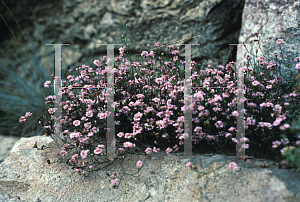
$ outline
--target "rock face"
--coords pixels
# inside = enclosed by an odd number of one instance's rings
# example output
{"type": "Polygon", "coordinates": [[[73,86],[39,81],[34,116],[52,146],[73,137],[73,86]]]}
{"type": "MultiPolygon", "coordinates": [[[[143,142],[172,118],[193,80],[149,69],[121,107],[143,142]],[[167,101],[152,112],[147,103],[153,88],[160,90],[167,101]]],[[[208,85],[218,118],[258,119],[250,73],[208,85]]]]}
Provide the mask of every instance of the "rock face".
{"type": "MultiPolygon", "coordinates": [[[[300,10],[300,2],[292,0],[273,1],[269,0],[246,0],[242,18],[242,27],[238,42],[241,43],[250,43],[251,39],[253,41],[258,37],[251,35],[255,32],[263,32],[263,35],[259,33],[260,39],[259,44],[265,56],[269,58],[269,62],[272,60],[276,61],[273,55],[277,52],[279,60],[282,60],[281,69],[281,73],[282,75],[286,73],[290,74],[290,70],[286,67],[289,63],[293,73],[298,73],[298,71],[295,67],[298,62],[294,62],[294,58],[299,57],[300,26],[299,22],[300,10]],[[285,44],[281,46],[276,43],[277,39],[284,39],[285,44]],[[280,48],[282,51],[283,56],[282,58],[280,48]]],[[[253,55],[257,47],[258,49],[258,56],[261,56],[262,54],[257,42],[254,42],[253,51],[253,55]]],[[[238,47],[238,54],[242,55],[247,50],[240,50],[238,47]]],[[[247,49],[251,51],[250,45],[246,45],[247,49]]],[[[280,62],[276,62],[279,67],[280,62]]]]}
{"type": "Polygon", "coordinates": [[[123,174],[119,163],[110,166],[106,169],[110,174],[115,170],[118,178],[123,175],[118,189],[111,188],[104,169],[85,177],[79,174],[70,166],[58,162],[50,164],[46,163],[45,157],[49,158],[52,163],[57,159],[56,152],[50,148],[39,150],[32,148],[34,142],[38,141],[38,149],[43,145],[51,148],[55,145],[51,137],[41,136],[22,138],[15,144],[7,158],[0,165],[0,198],[0,202],[9,199],[16,201],[71,201],[167,201],[235,201],[254,201],[295,202],[300,200],[300,187],[299,183],[300,174],[293,170],[279,169],[274,165],[264,168],[260,168],[261,159],[253,159],[251,164],[247,164],[243,161],[228,158],[223,155],[201,155],[195,154],[190,158],[184,158],[183,153],[175,154],[157,154],[149,159],[142,155],[127,155],[121,165],[125,172],[133,175],[127,175],[123,174]],[[233,161],[237,163],[238,169],[232,171],[228,169],[228,164],[233,161]],[[139,173],[134,163],[139,160],[143,161],[143,166],[139,173]],[[184,166],[190,161],[196,166],[196,171],[184,166]],[[201,176],[198,176],[198,172],[207,172],[201,176]]]}
{"type": "MultiPolygon", "coordinates": [[[[29,43],[38,59],[44,65],[44,51],[50,54],[50,60],[53,60],[53,46],[46,46],[45,43],[71,43],[71,46],[63,46],[62,55],[63,68],[69,69],[73,64],[77,67],[87,63],[92,64],[93,60],[106,55],[106,47],[97,45],[98,43],[105,44],[119,44],[118,39],[121,39],[121,35],[125,35],[126,24],[128,24],[127,31],[130,55],[140,54],[147,48],[146,44],[151,44],[150,48],[154,49],[154,43],[163,41],[164,45],[197,35],[203,36],[181,41],[180,43],[202,44],[198,46],[192,46],[192,55],[195,61],[200,62],[206,68],[209,63],[216,67],[220,64],[224,65],[236,59],[236,50],[232,52],[232,57],[224,60],[219,55],[229,57],[230,43],[237,43],[241,25],[241,18],[245,0],[207,0],[203,1],[189,0],[159,0],[155,1],[145,0],[136,1],[132,0],[123,1],[117,0],[97,0],[75,1],[66,0],[62,1],[48,2],[29,1],[35,17],[32,17],[27,1],[20,1],[20,6],[15,8],[7,1],[7,5],[12,10],[12,14],[16,16],[24,32],[28,32],[32,42],[27,43],[7,9],[0,6],[2,10],[17,38],[21,41],[24,52],[32,54],[29,43]],[[25,9],[29,21],[20,18],[25,9]],[[45,41],[41,40],[45,37],[45,41]]],[[[4,40],[0,41],[2,50],[5,51],[4,47],[9,47],[26,66],[31,66],[5,24],[1,22],[4,28],[4,40]]],[[[183,60],[184,54],[183,45],[180,56],[183,60]]],[[[15,61],[14,66],[18,67],[22,63],[15,61]]],[[[119,52],[115,52],[115,56],[119,56],[119,52]]]]}
{"type": "MultiPolygon", "coordinates": [[[[162,50],[166,50],[166,44],[173,42],[176,44],[180,43],[201,44],[200,46],[192,46],[192,56],[194,61],[201,64],[206,68],[209,62],[215,69],[220,64],[224,65],[235,60],[236,51],[232,50],[232,57],[229,58],[230,43],[237,43],[241,25],[241,18],[244,4],[244,0],[207,0],[203,1],[193,0],[159,0],[155,1],[145,0],[138,1],[134,0],[87,0],[83,1],[59,0],[51,1],[21,0],[16,4],[8,0],[0,1],[0,11],[16,38],[14,38],[4,21],[0,19],[1,32],[3,36],[0,40],[0,80],[10,81],[17,78],[9,78],[3,69],[2,65],[24,77],[28,82],[44,91],[43,83],[47,80],[53,79],[54,69],[54,46],[44,44],[65,43],[71,43],[71,45],[62,46],[62,54],[63,80],[67,77],[64,71],[84,65],[94,66],[93,61],[107,55],[107,47],[97,44],[120,44],[122,36],[126,34],[126,23],[127,25],[127,34],[129,55],[134,61],[138,53],[138,60],[143,50],[153,49],[157,53],[156,60],[162,50]],[[40,83],[41,76],[34,76],[32,72],[39,72],[38,67],[49,77],[40,83]],[[154,49],[154,42],[160,42],[163,47],[159,49],[154,49]],[[182,40],[197,35],[204,35],[190,39],[182,40]],[[22,65],[30,70],[27,74],[22,65]],[[18,23],[26,36],[24,37],[19,27],[18,23]],[[225,62],[223,56],[229,57],[225,62]],[[14,15],[18,24],[14,21],[14,15]],[[150,47],[145,46],[149,43],[150,47]]],[[[184,46],[180,46],[179,60],[184,60],[184,46]]],[[[118,48],[122,46],[116,46],[115,57],[119,56],[118,48]]],[[[146,65],[150,57],[143,60],[146,65]]],[[[0,82],[0,88],[5,86],[0,82]]],[[[0,101],[4,102],[2,96],[0,101]]],[[[159,67],[160,62],[156,61],[159,67]]],[[[0,116],[3,116],[0,110],[0,116]]]]}

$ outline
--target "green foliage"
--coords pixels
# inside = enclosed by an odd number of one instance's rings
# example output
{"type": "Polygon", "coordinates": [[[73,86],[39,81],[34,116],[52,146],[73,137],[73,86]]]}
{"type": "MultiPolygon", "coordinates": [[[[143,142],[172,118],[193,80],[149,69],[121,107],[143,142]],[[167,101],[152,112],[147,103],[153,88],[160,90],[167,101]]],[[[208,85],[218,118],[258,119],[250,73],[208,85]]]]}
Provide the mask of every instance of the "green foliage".
{"type": "Polygon", "coordinates": [[[286,157],[286,164],[291,167],[296,167],[299,172],[300,170],[300,147],[294,148],[286,147],[287,149],[283,154],[284,157],[286,157]]]}
{"type": "MultiPolygon", "coordinates": [[[[298,148],[286,150],[283,155],[285,158],[286,156],[286,163],[290,166],[295,166],[300,172],[300,147],[298,147],[298,148]]],[[[293,118],[293,122],[291,127],[289,128],[293,131],[295,131],[300,128],[300,117],[299,112],[300,110],[298,105],[295,106],[294,105],[290,111],[291,113],[292,111],[291,117],[293,118]]],[[[298,82],[294,87],[294,93],[300,93],[300,72],[294,80],[298,82]],[[298,88],[295,87],[298,85],[298,88]]],[[[295,136],[300,136],[300,134],[296,134],[295,136]]]]}
{"type": "MultiPolygon", "coordinates": [[[[1,70],[7,74],[7,81],[0,81],[5,87],[0,89],[0,100],[2,104],[0,108],[6,115],[5,117],[1,117],[0,129],[0,133],[5,134],[10,133],[10,135],[23,135],[30,132],[41,133],[41,128],[34,126],[31,122],[24,123],[20,123],[19,120],[20,117],[25,115],[24,111],[26,110],[33,113],[33,118],[37,118],[48,112],[47,111],[47,107],[45,104],[45,97],[53,92],[50,88],[45,90],[44,83],[47,80],[51,80],[51,74],[48,66],[46,66],[47,64],[38,63],[35,57],[33,56],[30,57],[34,69],[31,70],[25,66],[15,54],[11,52],[11,54],[16,58],[14,59],[22,64],[24,75],[22,76],[15,72],[10,68],[8,66],[4,65],[4,61],[0,60],[0,66],[1,70]]],[[[12,61],[9,61],[11,67],[15,66],[12,61]]],[[[6,54],[2,52],[2,55],[6,55],[6,54]]]]}

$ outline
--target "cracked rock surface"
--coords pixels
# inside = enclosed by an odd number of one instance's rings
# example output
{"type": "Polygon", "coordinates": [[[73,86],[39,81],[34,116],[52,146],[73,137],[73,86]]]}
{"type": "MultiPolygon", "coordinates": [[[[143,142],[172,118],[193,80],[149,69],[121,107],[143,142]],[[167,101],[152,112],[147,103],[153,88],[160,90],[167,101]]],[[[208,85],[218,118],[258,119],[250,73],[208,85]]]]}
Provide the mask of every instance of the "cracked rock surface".
{"type": "MultiPolygon", "coordinates": [[[[231,159],[224,155],[213,154],[209,155],[195,154],[189,158],[185,158],[183,153],[172,153],[168,155],[164,153],[159,153],[149,158],[143,155],[126,155],[122,165],[124,172],[134,175],[124,175],[118,189],[113,189],[110,185],[105,169],[90,174],[86,177],[79,175],[76,171],[66,164],[57,162],[50,165],[46,163],[45,156],[54,162],[56,158],[57,151],[50,149],[38,150],[33,148],[33,142],[37,141],[39,149],[42,145],[49,146],[54,146],[54,142],[51,137],[41,136],[22,138],[14,145],[9,155],[0,165],[0,189],[5,193],[3,197],[19,197],[23,201],[120,201],[200,201],[281,201],[300,201],[300,194],[300,174],[292,169],[279,169],[275,166],[260,168],[261,159],[252,159],[252,164],[246,164],[243,160],[231,159]],[[232,171],[228,169],[228,164],[233,161],[237,163],[238,169],[232,171]],[[143,161],[143,167],[139,172],[135,165],[138,160],[143,161]],[[196,170],[184,167],[187,162],[192,162],[196,170]],[[200,176],[198,172],[207,173],[200,176]]],[[[121,165],[117,162],[107,168],[110,174],[115,170],[119,179],[123,176],[121,165]]],[[[269,165],[273,163],[266,161],[269,165]]]]}

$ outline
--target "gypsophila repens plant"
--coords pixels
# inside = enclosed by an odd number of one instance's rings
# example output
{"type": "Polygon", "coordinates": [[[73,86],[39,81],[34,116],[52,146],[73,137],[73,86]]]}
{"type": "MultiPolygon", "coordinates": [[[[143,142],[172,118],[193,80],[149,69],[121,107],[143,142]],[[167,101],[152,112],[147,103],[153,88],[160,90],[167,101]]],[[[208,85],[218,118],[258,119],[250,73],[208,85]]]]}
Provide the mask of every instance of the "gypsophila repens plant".
{"type": "MultiPolygon", "coordinates": [[[[275,61],[267,62],[264,56],[259,56],[257,60],[253,60],[254,69],[249,67],[253,56],[247,55],[247,67],[243,67],[245,75],[244,103],[245,125],[246,134],[239,140],[235,139],[237,121],[236,117],[240,114],[235,109],[237,101],[236,78],[236,65],[233,61],[225,66],[219,65],[219,70],[213,69],[200,70],[198,75],[195,62],[191,60],[193,87],[197,86],[202,80],[204,88],[193,88],[192,92],[193,98],[191,106],[187,107],[193,111],[193,137],[194,147],[201,146],[200,142],[206,144],[235,148],[236,144],[241,144],[243,149],[257,148],[261,148],[279,158],[285,153],[287,144],[299,145],[300,135],[290,130],[290,121],[287,117],[290,107],[297,105],[299,101],[298,94],[290,93],[285,89],[277,90],[284,87],[281,84],[281,76],[272,74],[272,70],[281,71],[275,61]],[[214,89],[210,86],[228,86],[224,89],[218,88],[214,89]]],[[[119,49],[121,55],[115,58],[114,72],[115,76],[115,109],[116,138],[115,145],[118,149],[118,155],[123,155],[127,152],[134,152],[141,147],[147,155],[165,150],[167,154],[183,150],[184,112],[185,108],[183,100],[184,90],[184,73],[179,68],[184,62],[178,61],[179,47],[175,51],[172,45],[166,47],[169,52],[161,53],[173,57],[161,66],[156,66],[155,52],[142,51],[142,62],[129,62],[125,57],[126,46],[119,49]],[[148,66],[142,65],[147,56],[148,66]],[[153,145],[153,149],[145,145],[153,145]]],[[[97,160],[104,154],[106,132],[105,130],[107,113],[106,109],[106,89],[107,57],[103,55],[102,59],[93,61],[96,67],[83,66],[77,68],[78,76],[70,74],[63,83],[67,85],[61,89],[63,112],[60,120],[64,129],[64,135],[69,141],[63,140],[65,144],[61,146],[61,156],[67,159],[66,163],[75,167],[77,172],[84,174],[98,170],[97,166],[103,164],[97,160]],[[74,88],[83,86],[80,95],[74,88]]],[[[54,106],[55,96],[47,96],[46,101],[51,117],[50,121],[39,119],[40,123],[51,137],[54,132],[53,120],[55,111],[54,106]]],[[[121,182],[114,172],[111,184],[114,188],[121,182]]],[[[232,161],[229,165],[230,170],[236,170],[236,164],[232,161]]],[[[277,39],[278,46],[284,44],[283,39],[277,39]]],[[[143,166],[142,162],[138,161],[136,165],[139,168],[143,166]]],[[[49,87],[51,81],[45,81],[45,87],[49,87]]],[[[161,43],[155,43],[154,47],[159,47],[161,43]]],[[[20,122],[26,120],[26,116],[21,118],[20,122]]],[[[113,158],[105,162],[114,162],[113,158]]],[[[299,62],[295,67],[299,69],[299,62]]],[[[289,146],[290,150],[296,146],[289,146]]],[[[257,37],[260,33],[254,33],[257,37]]],[[[191,167],[190,163],[185,167],[191,167]]]]}

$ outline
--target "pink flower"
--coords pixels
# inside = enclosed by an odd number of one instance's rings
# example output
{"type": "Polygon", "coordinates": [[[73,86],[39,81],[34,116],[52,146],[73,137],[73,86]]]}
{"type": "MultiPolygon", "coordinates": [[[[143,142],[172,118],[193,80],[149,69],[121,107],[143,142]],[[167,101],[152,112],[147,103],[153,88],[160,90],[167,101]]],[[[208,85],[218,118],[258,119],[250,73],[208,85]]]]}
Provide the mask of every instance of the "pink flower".
{"type": "Polygon", "coordinates": [[[86,129],[90,129],[91,127],[91,122],[87,122],[89,123],[85,123],[84,126],[86,129]]]}
{"type": "Polygon", "coordinates": [[[248,141],[249,141],[249,139],[245,137],[241,137],[243,138],[240,138],[240,142],[244,142],[244,143],[248,141]]]}
{"type": "Polygon", "coordinates": [[[116,172],[115,171],[113,172],[112,173],[111,177],[116,177],[116,172]]]}
{"type": "Polygon", "coordinates": [[[79,138],[80,134],[79,132],[74,132],[70,134],[70,139],[77,138],[79,138]]]}
{"type": "Polygon", "coordinates": [[[154,147],[153,150],[155,153],[159,152],[161,150],[158,148],[154,147]]]}
{"type": "Polygon", "coordinates": [[[19,122],[21,122],[21,123],[26,121],[26,117],[25,116],[21,116],[21,119],[20,117],[19,122]]]}
{"type": "Polygon", "coordinates": [[[87,117],[93,117],[93,112],[91,111],[87,111],[86,114],[87,117]]]}
{"type": "Polygon", "coordinates": [[[147,154],[151,154],[152,153],[152,149],[148,147],[148,149],[147,147],[145,151],[146,153],[147,154]]]}
{"type": "Polygon", "coordinates": [[[79,120],[75,120],[74,122],[73,120],[73,125],[78,126],[80,125],[80,121],[79,120]]]}
{"type": "Polygon", "coordinates": [[[159,47],[160,46],[160,42],[156,42],[154,45],[155,47],[159,47]]]}
{"type": "Polygon", "coordinates": [[[224,125],[223,125],[222,121],[218,121],[215,123],[217,129],[218,128],[223,128],[224,125]]]}
{"type": "Polygon", "coordinates": [[[146,55],[147,57],[148,53],[147,51],[142,51],[141,57],[142,56],[144,56],[144,59],[146,55]]]}
{"type": "Polygon", "coordinates": [[[100,61],[98,60],[94,60],[94,62],[93,63],[97,66],[99,67],[100,65],[100,61]]]}
{"type": "Polygon", "coordinates": [[[87,156],[87,152],[88,154],[89,150],[83,150],[82,149],[81,154],[82,159],[85,159],[87,156]]]}
{"type": "Polygon", "coordinates": [[[159,102],[161,100],[159,98],[158,98],[151,99],[155,102],[159,102]]]}
{"type": "Polygon", "coordinates": [[[172,149],[168,147],[166,150],[167,154],[168,154],[174,149],[172,149]]]}
{"type": "Polygon", "coordinates": [[[238,116],[239,113],[237,111],[233,111],[235,112],[232,112],[233,117],[234,116],[238,116]]]}
{"type": "Polygon", "coordinates": [[[273,122],[273,126],[277,126],[281,123],[281,119],[277,119],[273,122]]]}
{"type": "Polygon", "coordinates": [[[99,154],[102,153],[103,150],[97,147],[94,151],[95,154],[99,154]]]}
{"type": "Polygon", "coordinates": [[[225,137],[228,138],[230,136],[232,136],[232,134],[230,133],[226,133],[225,137]]]}
{"type": "Polygon", "coordinates": [[[118,148],[119,153],[124,153],[126,151],[122,148],[118,148]]]}
{"type": "Polygon", "coordinates": [[[275,141],[273,141],[272,144],[273,144],[272,148],[276,148],[282,143],[277,140],[275,141]]]}
{"type": "Polygon", "coordinates": [[[107,118],[106,117],[106,113],[98,113],[97,116],[101,119],[107,118]]]}
{"type": "Polygon", "coordinates": [[[143,98],[146,97],[142,94],[137,94],[136,97],[139,98],[143,98]]]}
{"type": "Polygon", "coordinates": [[[277,42],[279,45],[282,45],[286,43],[282,40],[284,39],[278,39],[277,42]]]}
{"type": "Polygon", "coordinates": [[[124,136],[124,133],[121,132],[116,135],[121,138],[122,137],[124,136]]]}
{"type": "Polygon", "coordinates": [[[50,79],[48,82],[47,80],[44,84],[44,88],[45,87],[49,88],[49,84],[51,83],[50,79]]]}
{"type": "Polygon", "coordinates": [[[130,142],[125,142],[124,145],[124,147],[129,147],[130,148],[134,145],[130,142]]]}
{"type": "Polygon", "coordinates": [[[81,120],[82,121],[86,121],[89,120],[85,117],[82,117],[81,120]]]}
{"type": "Polygon", "coordinates": [[[136,164],[137,167],[139,168],[143,166],[142,161],[139,160],[136,164]]]}
{"type": "Polygon", "coordinates": [[[231,162],[230,164],[229,162],[229,169],[233,171],[233,170],[237,169],[237,166],[235,162],[231,162]]]}
{"type": "Polygon", "coordinates": [[[59,153],[63,156],[64,156],[68,153],[64,150],[63,150],[59,153]]]}
{"type": "Polygon", "coordinates": [[[113,180],[111,180],[111,184],[113,187],[119,184],[119,179],[117,178],[113,180]]]}
{"type": "Polygon", "coordinates": [[[240,147],[245,148],[249,149],[247,148],[249,148],[249,144],[244,144],[240,147]]]}
{"type": "Polygon", "coordinates": [[[26,111],[25,117],[31,116],[32,114],[33,113],[27,112],[26,111]]]}
{"type": "Polygon", "coordinates": [[[131,133],[126,133],[125,136],[125,138],[130,139],[132,137],[131,133]]]}
{"type": "Polygon", "coordinates": [[[235,127],[230,127],[228,130],[231,132],[233,132],[235,129],[235,127]]]}
{"type": "Polygon", "coordinates": [[[127,112],[131,111],[129,110],[131,109],[127,106],[124,106],[123,109],[127,112]]]}
{"type": "Polygon", "coordinates": [[[105,147],[103,144],[102,145],[98,145],[98,147],[104,149],[105,147]]]}
{"type": "Polygon", "coordinates": [[[72,159],[69,160],[70,163],[76,163],[77,161],[77,160],[72,158],[72,159]]]}
{"type": "Polygon", "coordinates": [[[189,161],[186,165],[186,167],[191,167],[192,163],[190,162],[189,161]]]}
{"type": "Polygon", "coordinates": [[[58,109],[56,108],[49,108],[48,110],[49,114],[54,114],[54,112],[58,109]]]}
{"type": "Polygon", "coordinates": [[[290,127],[290,125],[289,124],[285,124],[279,127],[280,130],[284,130],[290,127]]]}
{"type": "Polygon", "coordinates": [[[255,81],[251,83],[253,84],[252,85],[256,86],[261,82],[255,81]]]}
{"type": "Polygon", "coordinates": [[[286,150],[288,150],[288,147],[285,147],[280,150],[280,151],[282,155],[283,155],[286,150]]]}

